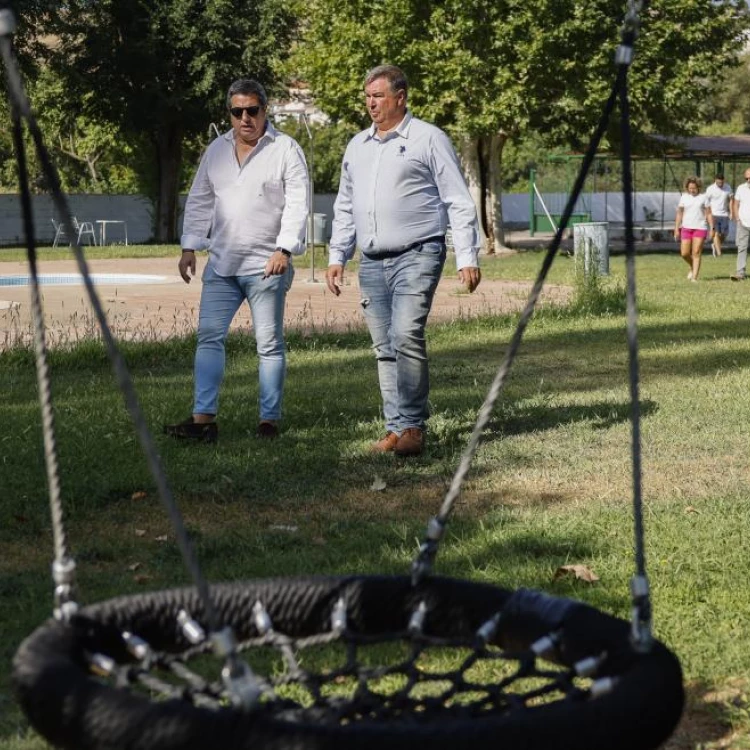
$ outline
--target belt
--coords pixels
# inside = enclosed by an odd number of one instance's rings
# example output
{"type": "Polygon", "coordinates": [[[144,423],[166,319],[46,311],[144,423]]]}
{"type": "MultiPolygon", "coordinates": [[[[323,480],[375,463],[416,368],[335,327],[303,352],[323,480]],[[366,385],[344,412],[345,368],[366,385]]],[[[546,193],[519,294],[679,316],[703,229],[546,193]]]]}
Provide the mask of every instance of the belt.
{"type": "Polygon", "coordinates": [[[375,259],[396,257],[404,253],[412,250],[429,243],[445,243],[445,235],[436,235],[403,247],[399,249],[386,250],[373,253],[363,252],[367,257],[375,259]]]}

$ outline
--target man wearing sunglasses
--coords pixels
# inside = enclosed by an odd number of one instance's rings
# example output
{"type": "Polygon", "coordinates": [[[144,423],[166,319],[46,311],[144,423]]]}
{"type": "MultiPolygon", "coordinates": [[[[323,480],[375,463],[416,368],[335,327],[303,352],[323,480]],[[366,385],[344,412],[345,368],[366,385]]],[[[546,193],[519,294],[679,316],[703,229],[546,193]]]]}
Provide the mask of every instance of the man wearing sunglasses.
{"type": "Polygon", "coordinates": [[[308,204],[308,174],[302,149],[292,138],[276,130],[266,117],[267,97],[264,88],[256,80],[240,79],[231,84],[226,98],[232,129],[212,142],[203,155],[185,206],[179,274],[189,284],[197,271],[196,251],[208,250],[208,260],[203,272],[194,372],[193,414],[184,422],[164,426],[165,433],[175,438],[209,442],[217,440],[218,396],[225,369],[225,341],[231,322],[245,299],[251,311],[259,361],[259,421],[256,433],[259,438],[275,438],[278,434],[286,367],[283,317],[286,293],[293,279],[292,255],[303,253],[308,204]]]}
{"type": "Polygon", "coordinates": [[[407,110],[407,82],[404,74],[397,66],[385,65],[372,69],[365,78],[365,102],[373,125],[350,140],[345,153],[336,203],[326,280],[329,290],[336,296],[341,292],[345,263],[352,258],[357,245],[361,252],[359,275],[361,303],[377,359],[386,435],[371,447],[375,453],[393,452],[400,456],[417,456],[423,452],[425,425],[428,415],[429,378],[424,329],[446,257],[445,231],[451,226],[459,278],[472,293],[481,281],[478,263],[479,232],[475,206],[462,175],[455,152],[445,132],[412,116],[407,110]]]}

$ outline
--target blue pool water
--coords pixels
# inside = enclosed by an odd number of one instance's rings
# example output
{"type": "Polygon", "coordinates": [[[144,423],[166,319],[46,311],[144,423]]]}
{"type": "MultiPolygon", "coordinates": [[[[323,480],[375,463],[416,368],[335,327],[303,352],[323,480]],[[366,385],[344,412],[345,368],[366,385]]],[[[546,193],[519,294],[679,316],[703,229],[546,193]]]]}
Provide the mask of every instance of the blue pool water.
{"type": "MultiPolygon", "coordinates": [[[[90,276],[95,285],[125,285],[148,284],[163,284],[171,280],[164,276],[158,275],[134,274],[119,274],[95,273],[90,276]]],[[[82,284],[82,276],[77,273],[69,273],[65,274],[40,274],[38,278],[40,285],[71,285],[82,284]]],[[[26,274],[0,276],[0,287],[30,286],[30,276],[26,274]]]]}

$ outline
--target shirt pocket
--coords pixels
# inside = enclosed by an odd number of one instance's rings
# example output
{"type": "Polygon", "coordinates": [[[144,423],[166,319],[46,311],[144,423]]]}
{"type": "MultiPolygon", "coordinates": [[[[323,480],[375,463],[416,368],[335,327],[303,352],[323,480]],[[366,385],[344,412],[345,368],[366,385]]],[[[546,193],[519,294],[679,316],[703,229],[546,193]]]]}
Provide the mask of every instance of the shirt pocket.
{"type": "Polygon", "coordinates": [[[275,206],[284,206],[284,184],[282,180],[270,179],[263,182],[262,187],[262,195],[268,202],[275,206]]]}

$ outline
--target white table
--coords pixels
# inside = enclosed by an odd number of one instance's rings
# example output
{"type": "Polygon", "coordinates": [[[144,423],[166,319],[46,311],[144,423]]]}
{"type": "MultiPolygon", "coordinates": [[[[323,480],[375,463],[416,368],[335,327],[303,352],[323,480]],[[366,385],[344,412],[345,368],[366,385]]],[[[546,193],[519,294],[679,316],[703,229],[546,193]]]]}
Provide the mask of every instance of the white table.
{"type": "Polygon", "coordinates": [[[127,223],[123,220],[96,220],[96,222],[99,226],[99,242],[100,246],[106,245],[107,225],[121,225],[124,232],[125,245],[128,245],[127,223]]]}

